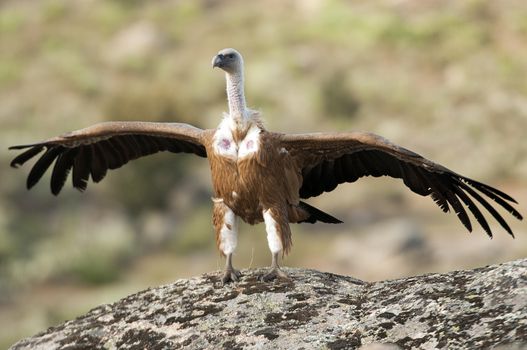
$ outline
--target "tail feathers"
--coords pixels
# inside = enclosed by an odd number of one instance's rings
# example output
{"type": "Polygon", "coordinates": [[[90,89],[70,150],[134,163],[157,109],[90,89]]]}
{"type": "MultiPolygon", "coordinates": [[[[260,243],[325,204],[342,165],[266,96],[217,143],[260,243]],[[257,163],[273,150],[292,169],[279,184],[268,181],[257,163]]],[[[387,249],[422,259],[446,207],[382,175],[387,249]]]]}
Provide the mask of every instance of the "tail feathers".
{"type": "Polygon", "coordinates": [[[300,202],[299,207],[309,213],[309,217],[299,222],[300,223],[305,222],[310,223],[314,223],[318,221],[326,223],[330,223],[335,224],[342,223],[342,221],[316,208],[304,202],[300,202]]]}

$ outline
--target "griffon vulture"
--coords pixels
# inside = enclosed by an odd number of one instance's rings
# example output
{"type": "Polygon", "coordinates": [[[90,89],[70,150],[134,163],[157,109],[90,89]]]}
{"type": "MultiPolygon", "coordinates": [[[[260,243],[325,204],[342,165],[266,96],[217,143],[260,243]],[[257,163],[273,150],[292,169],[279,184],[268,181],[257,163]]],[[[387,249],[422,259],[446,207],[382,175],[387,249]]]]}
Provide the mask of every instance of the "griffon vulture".
{"type": "Polygon", "coordinates": [[[247,108],[244,93],[243,59],[240,53],[230,48],[219,51],[212,61],[212,66],[222,69],[225,73],[229,112],[225,114],[217,128],[204,130],[180,123],[126,122],[104,122],[37,143],[10,147],[15,150],[27,149],[11,162],[11,167],[18,167],[35,156],[40,155],[28,175],[27,188],[32,188],[52,165],[51,192],[57,196],[72,169],[72,186],[82,191],[86,189],[90,177],[95,182],[101,181],[109,169],[119,168],[131,160],[161,151],[192,153],[201,157],[207,157],[210,165],[213,190],[213,222],[218,250],[227,258],[222,282],[237,281],[242,274],[232,266],[232,255],[237,245],[238,217],[250,224],[265,223],[269,248],[272,254],[271,269],[261,278],[266,281],[279,277],[288,278],[278,265],[280,255],[287,254],[293,245],[289,223],[340,223],[341,221],[301,200],[334,190],[339,184],[355,181],[364,176],[388,176],[401,179],[408,188],[419,195],[431,197],[443,212],[448,212],[452,208],[463,225],[471,232],[472,227],[466,208],[470,211],[488,235],[492,233],[487,221],[475,202],[485,208],[509,234],[513,235],[510,227],[489,201],[489,199],[521,221],[522,216],[510,203],[517,203],[514,199],[500,190],[461,175],[374,134],[361,132],[286,134],[268,131],[263,126],[258,112],[247,108]]]}

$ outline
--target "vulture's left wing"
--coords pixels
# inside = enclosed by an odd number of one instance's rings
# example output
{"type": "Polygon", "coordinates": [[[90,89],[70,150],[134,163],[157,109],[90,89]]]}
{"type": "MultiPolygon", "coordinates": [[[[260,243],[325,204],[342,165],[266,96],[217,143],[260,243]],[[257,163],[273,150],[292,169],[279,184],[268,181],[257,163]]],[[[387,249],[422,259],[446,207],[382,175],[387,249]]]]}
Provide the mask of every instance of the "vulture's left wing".
{"type": "Polygon", "coordinates": [[[28,149],[11,161],[11,167],[17,167],[44,151],[40,157],[33,166],[27,178],[27,189],[33,187],[52,164],[54,162],[51,178],[51,190],[53,194],[57,195],[63,187],[70,170],[72,170],[72,182],[74,187],[82,191],[86,189],[90,174],[93,182],[99,182],[105,177],[107,170],[119,168],[131,160],[161,151],[193,153],[201,157],[207,156],[203,141],[207,134],[204,130],[186,124],[178,123],[125,122],[104,122],[43,141],[33,144],[13,146],[8,149],[28,149]]]}
{"type": "Polygon", "coordinates": [[[335,189],[340,183],[353,182],[364,176],[388,176],[402,179],[405,185],[414,192],[423,196],[430,195],[439,207],[446,213],[451,205],[460,220],[468,230],[472,230],[471,223],[463,204],[469,209],[488,235],[492,237],[492,232],[484,216],[475,204],[473,199],[480,203],[500,224],[509,234],[514,235],[506,222],[485,197],[489,198],[504,208],[520,221],[523,217],[509,202],[517,203],[513,198],[499,190],[456,173],[413,152],[398,146],[379,136],[370,133],[352,132],[350,133],[333,133],[287,134],[281,135],[281,147],[287,150],[301,170],[303,181],[299,193],[301,198],[309,198],[335,189]]]}

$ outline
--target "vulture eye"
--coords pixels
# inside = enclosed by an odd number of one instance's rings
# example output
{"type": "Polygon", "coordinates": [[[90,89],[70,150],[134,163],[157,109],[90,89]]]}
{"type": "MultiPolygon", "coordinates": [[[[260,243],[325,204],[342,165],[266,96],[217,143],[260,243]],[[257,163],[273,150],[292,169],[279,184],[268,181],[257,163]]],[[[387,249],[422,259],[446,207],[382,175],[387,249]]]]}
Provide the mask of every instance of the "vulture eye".
{"type": "Polygon", "coordinates": [[[230,59],[234,58],[234,54],[227,54],[226,57],[230,59]]]}

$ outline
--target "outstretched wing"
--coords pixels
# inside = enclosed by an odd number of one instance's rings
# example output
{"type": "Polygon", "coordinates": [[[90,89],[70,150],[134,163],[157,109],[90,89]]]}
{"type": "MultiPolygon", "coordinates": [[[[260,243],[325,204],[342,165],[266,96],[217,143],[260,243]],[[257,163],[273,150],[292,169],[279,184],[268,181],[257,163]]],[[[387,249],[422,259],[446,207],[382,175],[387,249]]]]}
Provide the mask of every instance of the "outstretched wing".
{"type": "Polygon", "coordinates": [[[309,198],[334,189],[341,183],[353,182],[364,176],[388,176],[402,179],[405,185],[414,192],[423,196],[430,195],[439,207],[445,212],[449,212],[449,205],[453,208],[460,220],[468,230],[473,230],[465,208],[467,207],[490,237],[492,237],[492,232],[485,218],[473,201],[479,202],[500,224],[509,234],[514,235],[506,222],[485,197],[489,198],[504,208],[520,221],[523,217],[509,202],[517,203],[513,198],[499,190],[456,173],[413,152],[398,146],[379,136],[369,133],[353,132],[351,133],[337,133],[287,134],[281,135],[281,147],[288,151],[300,168],[303,179],[299,194],[301,198],[309,198]]]}
{"type": "Polygon", "coordinates": [[[174,123],[132,122],[104,122],[40,142],[33,144],[13,146],[8,149],[28,149],[12,160],[11,166],[16,168],[45,150],[32,168],[27,179],[27,188],[31,189],[54,162],[51,178],[51,190],[54,195],[58,194],[64,186],[68,173],[72,170],[72,182],[74,187],[82,191],[86,189],[90,175],[94,182],[99,182],[105,177],[107,170],[119,168],[131,160],[161,151],[193,153],[201,157],[207,157],[203,143],[204,131],[188,124],[174,123]]]}

